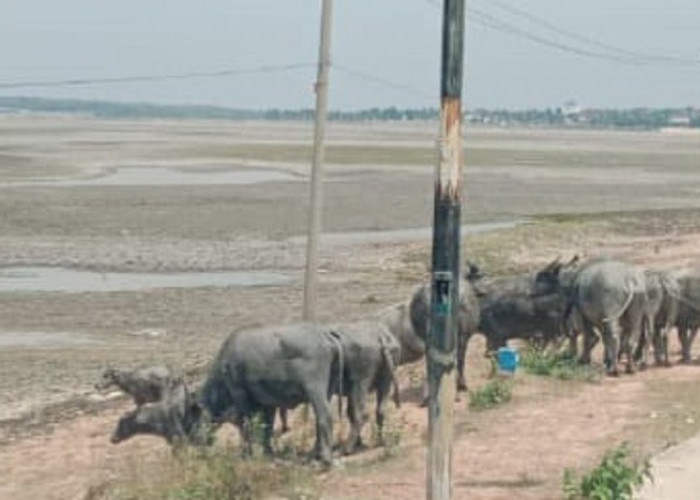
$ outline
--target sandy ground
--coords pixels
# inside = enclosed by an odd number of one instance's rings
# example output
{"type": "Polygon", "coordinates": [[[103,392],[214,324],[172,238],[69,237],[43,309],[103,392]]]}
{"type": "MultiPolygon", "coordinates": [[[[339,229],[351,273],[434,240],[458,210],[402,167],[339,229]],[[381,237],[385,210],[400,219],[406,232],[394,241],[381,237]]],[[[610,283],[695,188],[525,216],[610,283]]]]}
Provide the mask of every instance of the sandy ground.
{"type": "MultiPolygon", "coordinates": [[[[166,362],[194,377],[200,374],[229,330],[270,317],[280,322],[295,320],[300,314],[308,167],[287,157],[255,160],[221,155],[221,149],[306,144],[311,128],[298,124],[178,122],[106,122],[86,119],[0,116],[0,268],[29,267],[143,273],[260,270],[286,273],[291,279],[289,286],[154,288],[132,291],[61,293],[0,291],[0,478],[0,498],[81,498],[90,486],[100,485],[139,456],[163,447],[156,440],[140,439],[115,448],[106,441],[124,402],[102,402],[91,387],[104,367],[166,362]],[[246,170],[263,177],[261,183],[216,177],[246,170]],[[175,171],[188,173],[179,184],[165,180],[175,171]],[[287,177],[270,179],[269,172],[281,172],[287,177]],[[133,168],[126,180],[117,173],[133,168]]],[[[475,153],[507,151],[507,156],[489,153],[494,162],[466,168],[466,222],[510,221],[540,214],[558,214],[542,223],[468,237],[467,253],[499,270],[533,268],[560,254],[608,252],[661,268],[696,263],[700,239],[696,210],[700,178],[700,139],[666,134],[498,130],[472,130],[466,143],[475,153]],[[575,214],[625,210],[644,212],[587,218],[575,214]]],[[[357,319],[404,298],[425,273],[429,244],[425,232],[383,233],[379,231],[424,227],[430,224],[432,169],[413,160],[409,151],[431,147],[435,124],[332,125],[329,144],[343,148],[343,163],[328,166],[324,226],[332,235],[322,243],[320,307],[322,319],[357,319]],[[395,149],[407,164],[351,164],[347,156],[367,146],[395,149]]],[[[682,386],[695,375],[694,367],[679,367],[589,386],[551,386],[546,382],[523,379],[513,406],[478,415],[459,409],[455,490],[457,498],[557,498],[563,468],[590,466],[609,444],[643,425],[641,413],[656,411],[658,380],[682,386]]],[[[424,458],[420,439],[425,427],[425,413],[410,402],[395,416],[405,427],[404,452],[397,458],[368,467],[349,468],[323,479],[341,498],[407,498],[421,495],[424,458]]],[[[477,346],[471,349],[470,378],[483,383],[487,369],[477,346]]],[[[666,439],[686,437],[684,426],[670,437],[661,431],[641,443],[648,452],[660,449],[666,439]]]]}

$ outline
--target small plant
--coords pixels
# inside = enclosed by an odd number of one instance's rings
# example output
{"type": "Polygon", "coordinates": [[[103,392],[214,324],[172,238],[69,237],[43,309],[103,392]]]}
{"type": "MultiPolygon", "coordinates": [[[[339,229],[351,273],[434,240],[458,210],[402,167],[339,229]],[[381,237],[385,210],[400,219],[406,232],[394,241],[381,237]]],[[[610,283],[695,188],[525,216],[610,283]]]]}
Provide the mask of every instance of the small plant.
{"type": "Polygon", "coordinates": [[[484,410],[493,408],[506,403],[512,399],[512,382],[501,379],[494,379],[478,389],[469,393],[469,407],[473,410],[484,410]]]}
{"type": "Polygon", "coordinates": [[[382,446],[382,459],[388,459],[398,455],[403,438],[404,431],[406,423],[404,416],[398,421],[386,422],[380,435],[378,428],[376,423],[372,423],[371,430],[371,439],[375,446],[382,446]]]}
{"type": "Polygon", "coordinates": [[[615,449],[606,453],[598,466],[589,473],[578,479],[571,469],[564,470],[564,496],[566,500],[631,500],[635,489],[642,485],[646,479],[653,481],[649,460],[639,461],[633,460],[628,445],[624,443],[615,449]]]}
{"type": "Polygon", "coordinates": [[[549,353],[543,349],[530,346],[524,352],[521,359],[521,366],[524,371],[533,375],[542,376],[548,376],[563,380],[581,380],[591,382],[596,382],[600,381],[602,374],[602,370],[598,367],[591,365],[584,365],[580,364],[567,353],[549,353]]]}
{"type": "Polygon", "coordinates": [[[91,500],[249,500],[282,495],[286,498],[299,500],[317,498],[312,472],[291,462],[276,463],[266,460],[255,459],[243,460],[232,448],[216,448],[203,453],[191,450],[182,454],[176,459],[165,454],[150,461],[139,461],[132,470],[123,474],[111,484],[92,491],[91,500]]]}

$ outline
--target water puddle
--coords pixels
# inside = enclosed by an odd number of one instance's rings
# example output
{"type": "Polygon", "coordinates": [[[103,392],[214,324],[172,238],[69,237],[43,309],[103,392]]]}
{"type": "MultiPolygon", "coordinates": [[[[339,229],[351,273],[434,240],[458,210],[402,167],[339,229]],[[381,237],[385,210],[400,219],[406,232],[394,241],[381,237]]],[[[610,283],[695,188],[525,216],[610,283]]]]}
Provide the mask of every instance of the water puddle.
{"type": "Polygon", "coordinates": [[[59,292],[70,293],[136,291],[163,288],[230,287],[280,286],[290,284],[293,278],[286,274],[264,271],[196,272],[159,274],[137,273],[102,273],[61,268],[41,267],[0,269],[0,292],[22,293],[35,292],[59,292]]]}
{"type": "Polygon", "coordinates": [[[246,185],[270,182],[286,182],[303,180],[303,178],[281,170],[269,169],[231,168],[218,166],[202,166],[188,170],[178,170],[166,167],[125,167],[119,168],[102,175],[90,178],[9,182],[0,184],[5,187],[38,187],[42,186],[59,187],[109,186],[173,186],[184,185],[188,186],[201,185],[246,185]]]}
{"type": "Polygon", "coordinates": [[[99,344],[97,340],[84,335],[62,332],[0,332],[0,348],[14,347],[37,348],[50,348],[71,347],[94,344],[99,344]]]}

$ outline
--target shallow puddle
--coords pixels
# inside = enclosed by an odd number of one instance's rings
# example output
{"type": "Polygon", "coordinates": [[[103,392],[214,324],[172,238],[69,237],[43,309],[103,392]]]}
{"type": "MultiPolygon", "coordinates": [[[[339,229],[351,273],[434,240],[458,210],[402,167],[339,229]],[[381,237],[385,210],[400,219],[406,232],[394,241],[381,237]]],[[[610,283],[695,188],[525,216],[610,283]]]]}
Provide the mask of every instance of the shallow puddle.
{"type": "Polygon", "coordinates": [[[61,347],[72,347],[100,343],[97,340],[80,334],[63,332],[0,332],[0,347],[16,347],[43,348],[52,347],[56,348],[61,347]]]}
{"type": "Polygon", "coordinates": [[[68,293],[101,292],[134,291],[161,288],[228,287],[244,287],[286,285],[292,281],[292,277],[281,273],[262,271],[197,272],[159,274],[139,273],[101,273],[89,271],[47,267],[25,268],[0,268],[0,292],[63,292],[68,293]]]}
{"type": "Polygon", "coordinates": [[[0,186],[11,187],[29,187],[40,186],[63,187],[101,186],[164,186],[187,185],[246,185],[277,181],[286,182],[303,180],[303,178],[281,170],[267,169],[233,168],[217,166],[201,166],[184,171],[166,167],[127,167],[119,168],[102,175],[90,178],[27,181],[2,183],[0,186]]]}

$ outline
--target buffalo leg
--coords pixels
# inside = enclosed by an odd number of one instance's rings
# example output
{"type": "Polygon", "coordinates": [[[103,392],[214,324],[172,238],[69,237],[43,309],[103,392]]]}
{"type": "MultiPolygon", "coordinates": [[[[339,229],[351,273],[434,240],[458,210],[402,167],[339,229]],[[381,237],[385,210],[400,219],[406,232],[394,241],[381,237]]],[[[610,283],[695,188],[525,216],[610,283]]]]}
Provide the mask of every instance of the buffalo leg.
{"type": "Polygon", "coordinates": [[[261,410],[260,415],[261,413],[263,421],[262,438],[262,443],[265,455],[273,455],[272,440],[273,435],[274,419],[276,411],[275,407],[266,407],[261,410]]]}
{"type": "Polygon", "coordinates": [[[376,404],[375,415],[378,441],[380,445],[384,443],[383,436],[383,430],[385,419],[385,409],[388,395],[391,390],[392,384],[392,377],[390,373],[386,373],[388,374],[378,383],[376,393],[376,404]]]}
{"type": "Polygon", "coordinates": [[[279,408],[279,415],[282,425],[281,431],[283,434],[289,432],[290,428],[288,424],[287,412],[287,408],[279,408]]]}
{"type": "Polygon", "coordinates": [[[618,356],[620,349],[620,326],[617,320],[610,322],[605,322],[603,326],[603,338],[605,350],[605,357],[604,355],[606,370],[608,375],[615,376],[619,376],[618,363],[618,356]]]}
{"type": "Polygon", "coordinates": [[[345,453],[352,453],[362,447],[361,430],[365,420],[364,404],[367,391],[365,384],[359,383],[353,383],[349,392],[347,413],[351,424],[350,435],[345,445],[345,453]]]}
{"type": "Polygon", "coordinates": [[[462,392],[467,391],[468,388],[465,375],[465,362],[469,337],[468,335],[464,335],[458,332],[457,358],[457,392],[462,392]]]}
{"type": "Polygon", "coordinates": [[[333,427],[330,408],[324,389],[320,387],[318,391],[314,391],[310,399],[310,403],[314,411],[316,422],[316,440],[314,448],[314,456],[326,465],[331,465],[332,461],[332,452],[331,447],[333,427]]]}
{"type": "Polygon", "coordinates": [[[582,318],[581,320],[584,339],[584,343],[583,350],[580,360],[581,364],[590,364],[591,360],[591,353],[598,341],[598,337],[594,330],[592,323],[586,318],[582,318]]]}
{"type": "Polygon", "coordinates": [[[681,345],[681,349],[682,357],[681,361],[684,363],[688,363],[691,361],[690,346],[690,330],[691,330],[687,324],[683,324],[678,327],[678,334],[681,345]]]}

